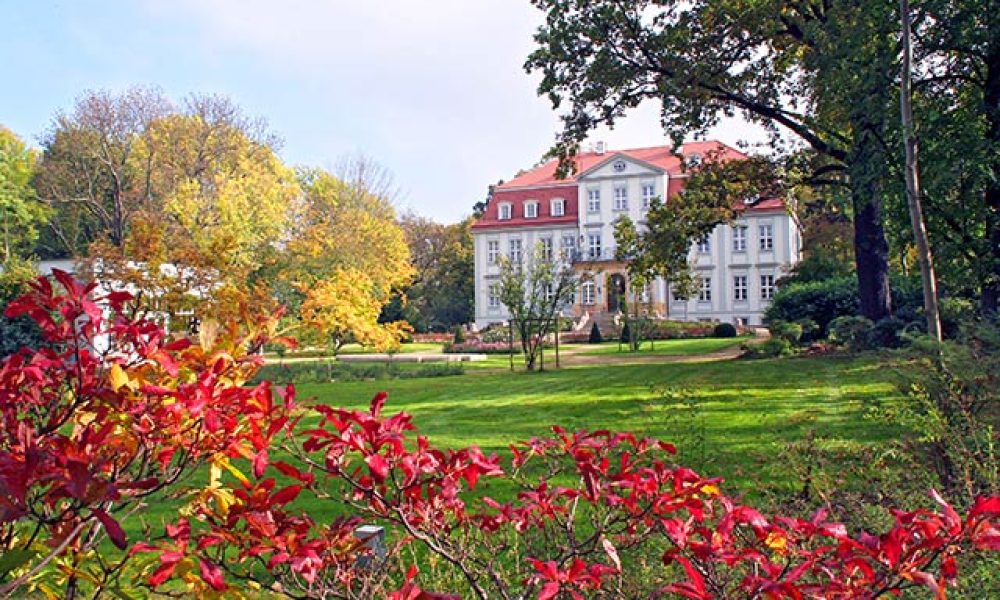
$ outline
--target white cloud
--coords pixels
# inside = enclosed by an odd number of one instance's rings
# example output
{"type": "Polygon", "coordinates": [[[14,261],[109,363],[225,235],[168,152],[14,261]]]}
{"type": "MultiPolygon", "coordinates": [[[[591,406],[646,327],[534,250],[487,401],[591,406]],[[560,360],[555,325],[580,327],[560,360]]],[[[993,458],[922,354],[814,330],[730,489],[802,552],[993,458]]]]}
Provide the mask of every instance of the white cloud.
{"type": "MultiPolygon", "coordinates": [[[[484,196],[487,185],[535,162],[551,143],[559,125],[546,100],[535,96],[537,78],[526,75],[521,66],[534,45],[531,37],[541,17],[525,0],[385,0],[378,2],[339,2],[300,0],[147,0],[146,9],[152,17],[194,30],[198,52],[221,64],[238,58],[260,75],[261,85],[283,84],[281,106],[263,106],[263,111],[286,140],[284,153],[289,160],[328,166],[345,153],[361,149],[393,171],[406,194],[406,207],[442,220],[456,221],[484,196]]],[[[663,138],[655,105],[643,105],[613,131],[597,131],[594,138],[607,140],[612,148],[660,144],[663,138]]],[[[728,143],[757,134],[741,123],[731,122],[713,132],[728,143]]],[[[249,106],[260,106],[244,90],[234,99],[249,106]]]]}

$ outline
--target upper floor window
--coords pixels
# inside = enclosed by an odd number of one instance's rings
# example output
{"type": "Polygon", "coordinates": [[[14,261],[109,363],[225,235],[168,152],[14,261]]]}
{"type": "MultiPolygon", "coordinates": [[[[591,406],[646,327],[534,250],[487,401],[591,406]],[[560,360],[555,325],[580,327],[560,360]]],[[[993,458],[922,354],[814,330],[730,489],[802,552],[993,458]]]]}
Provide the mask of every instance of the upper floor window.
{"type": "Polygon", "coordinates": [[[594,282],[587,281],[581,285],[581,303],[585,305],[591,305],[595,304],[596,297],[595,290],[595,286],[594,282]]]}
{"type": "Polygon", "coordinates": [[[775,278],[773,274],[761,275],[761,299],[768,300],[773,299],[775,288],[775,278]]]}
{"type": "Polygon", "coordinates": [[[746,301],[748,296],[747,291],[747,275],[736,275],[734,278],[734,301],[746,301]]]}
{"type": "Polygon", "coordinates": [[[759,225],[759,239],[760,249],[763,251],[771,251],[773,248],[773,225],[768,223],[759,225]]]}
{"type": "Polygon", "coordinates": [[[547,283],[544,289],[544,298],[547,303],[552,303],[555,299],[555,286],[551,283],[547,283]]]}
{"type": "Polygon", "coordinates": [[[553,242],[552,238],[541,238],[539,242],[542,256],[543,260],[550,262],[553,260],[553,242]]]}
{"type": "Polygon", "coordinates": [[[565,213],[565,203],[564,199],[556,198],[551,201],[550,210],[550,214],[553,216],[563,216],[565,213]]]}
{"type": "Polygon", "coordinates": [[[619,211],[623,211],[628,209],[627,187],[624,185],[619,185],[614,188],[614,210],[619,211]]]}
{"type": "Polygon", "coordinates": [[[707,234],[697,242],[697,250],[699,254],[711,254],[711,241],[710,234],[707,234]]]}
{"type": "Polygon", "coordinates": [[[524,209],[524,214],[525,218],[537,218],[538,214],[538,203],[533,201],[525,202],[524,209]]]}
{"type": "Polygon", "coordinates": [[[512,218],[512,205],[509,203],[503,203],[499,205],[499,220],[508,220],[512,218]]]}
{"type": "Polygon", "coordinates": [[[600,188],[592,188],[588,190],[588,212],[600,212],[600,188]]]}
{"type": "Polygon", "coordinates": [[[747,226],[733,226],[733,252],[746,252],[747,243],[747,226]]]}
{"type": "Polygon", "coordinates": [[[511,262],[516,263],[521,263],[522,259],[522,243],[520,239],[509,240],[509,248],[508,257],[511,262]]]}
{"type": "Polygon", "coordinates": [[[487,242],[487,259],[489,264],[496,264],[499,254],[499,241],[491,240],[487,242]]]}
{"type": "Polygon", "coordinates": [[[712,299],[712,279],[709,277],[703,277],[701,280],[701,287],[700,285],[698,300],[701,302],[710,302],[712,299]]]}
{"type": "Polygon", "coordinates": [[[649,208],[652,201],[655,196],[655,184],[652,182],[644,182],[642,185],[642,204],[643,208],[649,208]]]}
{"type": "Polygon", "coordinates": [[[600,259],[602,252],[602,243],[601,234],[588,234],[588,257],[592,259],[600,259]]]}

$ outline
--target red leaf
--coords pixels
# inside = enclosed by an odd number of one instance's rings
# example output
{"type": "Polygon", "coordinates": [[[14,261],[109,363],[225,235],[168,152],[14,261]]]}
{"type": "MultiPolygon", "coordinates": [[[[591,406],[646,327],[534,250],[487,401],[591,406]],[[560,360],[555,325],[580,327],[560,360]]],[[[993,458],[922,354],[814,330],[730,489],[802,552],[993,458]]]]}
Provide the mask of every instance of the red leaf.
{"type": "Polygon", "coordinates": [[[269,457],[267,449],[263,448],[257,453],[253,461],[253,470],[255,478],[260,478],[264,473],[269,463],[269,457]]]}
{"type": "Polygon", "coordinates": [[[538,600],[550,600],[556,597],[560,590],[560,584],[557,582],[550,582],[545,584],[539,592],[538,600]]]}
{"type": "Polygon", "coordinates": [[[128,546],[127,537],[120,524],[103,510],[95,508],[92,512],[97,519],[102,523],[110,539],[115,546],[123,550],[128,546]]]}
{"type": "Polygon", "coordinates": [[[206,582],[216,591],[222,591],[226,589],[226,585],[221,570],[218,566],[203,559],[201,559],[199,564],[201,577],[206,582]]]}
{"type": "Polygon", "coordinates": [[[387,399],[387,393],[383,391],[378,393],[371,401],[370,412],[374,418],[378,419],[387,399]]]}
{"type": "Polygon", "coordinates": [[[270,499],[272,504],[283,505],[293,501],[298,496],[302,489],[302,486],[298,485],[293,485],[284,488],[275,493],[270,499]]]}
{"type": "Polygon", "coordinates": [[[389,468],[388,464],[380,454],[373,454],[364,459],[371,471],[373,479],[380,483],[384,481],[388,475],[389,468]]]}

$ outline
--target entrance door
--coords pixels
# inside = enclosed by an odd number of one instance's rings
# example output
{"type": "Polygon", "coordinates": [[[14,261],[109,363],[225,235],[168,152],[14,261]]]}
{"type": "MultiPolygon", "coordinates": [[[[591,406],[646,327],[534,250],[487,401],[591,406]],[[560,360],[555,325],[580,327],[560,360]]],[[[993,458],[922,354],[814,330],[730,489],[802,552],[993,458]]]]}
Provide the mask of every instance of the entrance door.
{"type": "Polygon", "coordinates": [[[621,300],[624,296],[626,288],[625,279],[623,275],[616,273],[608,277],[608,283],[607,308],[608,312],[614,313],[620,311],[621,300]]]}

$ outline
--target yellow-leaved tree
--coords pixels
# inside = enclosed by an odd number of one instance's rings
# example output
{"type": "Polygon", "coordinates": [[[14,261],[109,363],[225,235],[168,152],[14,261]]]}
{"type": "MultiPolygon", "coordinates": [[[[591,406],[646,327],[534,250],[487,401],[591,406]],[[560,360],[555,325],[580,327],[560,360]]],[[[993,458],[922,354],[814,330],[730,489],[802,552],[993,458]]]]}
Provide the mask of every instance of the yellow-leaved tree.
{"type": "Polygon", "coordinates": [[[363,180],[345,181],[325,171],[312,169],[300,171],[299,180],[302,192],[295,205],[284,250],[284,260],[277,278],[282,289],[282,300],[298,313],[307,330],[298,335],[304,341],[329,345],[336,351],[345,343],[353,341],[382,350],[394,350],[410,328],[405,322],[379,323],[378,317],[394,292],[406,286],[413,278],[414,272],[405,236],[395,219],[395,212],[389,199],[367,188],[363,180]]]}

